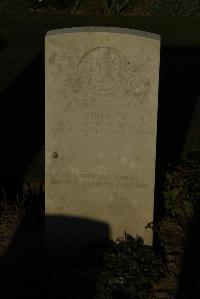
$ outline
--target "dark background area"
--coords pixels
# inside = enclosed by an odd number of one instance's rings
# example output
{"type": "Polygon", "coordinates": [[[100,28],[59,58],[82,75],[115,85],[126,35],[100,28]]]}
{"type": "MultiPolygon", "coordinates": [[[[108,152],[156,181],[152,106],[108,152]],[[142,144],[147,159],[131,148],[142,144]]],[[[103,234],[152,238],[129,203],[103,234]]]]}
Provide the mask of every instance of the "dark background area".
{"type": "MultiPolygon", "coordinates": [[[[200,20],[196,20],[165,18],[119,18],[110,18],[98,19],[75,17],[64,18],[52,17],[50,21],[42,17],[21,17],[3,16],[0,20],[0,53],[1,85],[7,82],[0,96],[0,126],[1,130],[0,173],[0,185],[5,187],[8,196],[15,194],[21,187],[25,172],[44,145],[44,101],[44,35],[47,30],[64,27],[93,25],[127,27],[153,32],[161,34],[160,79],[159,86],[156,171],[155,204],[154,215],[155,221],[162,220],[163,213],[162,190],[167,167],[171,163],[176,163],[180,160],[182,151],[194,111],[195,105],[200,94],[200,84],[199,80],[200,58],[200,20]],[[23,61],[23,54],[26,58],[28,51],[32,47],[36,49],[26,66],[22,67],[17,75],[9,79],[9,69],[12,69],[12,55],[23,61]],[[6,46],[11,53],[6,57],[6,46]],[[11,31],[18,33],[12,38],[11,31]],[[14,48],[9,48],[10,44],[14,48]]],[[[12,269],[9,281],[3,280],[5,291],[13,282],[13,288],[9,290],[10,294],[16,294],[16,290],[25,296],[29,289],[33,290],[31,295],[37,296],[40,287],[42,287],[44,296],[46,291],[43,276],[47,274],[47,268],[42,269],[41,262],[45,265],[45,259],[43,253],[43,244],[44,194],[31,207],[10,248],[7,261],[7,268],[12,269]],[[28,261],[24,261],[25,267],[22,262],[16,264],[16,252],[24,250],[28,256],[28,261]],[[26,271],[31,271],[31,275],[26,277],[26,271]],[[16,270],[22,275],[16,276],[16,270]],[[26,283],[25,288],[19,286],[26,283]],[[38,251],[36,256],[34,250],[38,251]]],[[[198,246],[191,233],[187,236],[196,251],[191,251],[191,247],[186,251],[185,261],[180,280],[181,285],[180,299],[185,298],[189,299],[190,294],[184,290],[195,289],[197,295],[199,267],[198,246]],[[189,281],[186,287],[181,279],[189,281]],[[187,275],[191,277],[190,281],[186,279],[187,275]]],[[[51,281],[60,286],[60,295],[65,295],[63,290],[64,282],[57,272],[57,277],[54,272],[55,277],[51,281]]],[[[195,218],[190,232],[199,227],[199,220],[195,218]]],[[[42,153],[38,168],[44,169],[44,157],[42,153]]],[[[52,286],[49,290],[49,296],[56,296],[51,292],[52,286]]],[[[99,255],[99,264],[102,259],[99,255]]]]}

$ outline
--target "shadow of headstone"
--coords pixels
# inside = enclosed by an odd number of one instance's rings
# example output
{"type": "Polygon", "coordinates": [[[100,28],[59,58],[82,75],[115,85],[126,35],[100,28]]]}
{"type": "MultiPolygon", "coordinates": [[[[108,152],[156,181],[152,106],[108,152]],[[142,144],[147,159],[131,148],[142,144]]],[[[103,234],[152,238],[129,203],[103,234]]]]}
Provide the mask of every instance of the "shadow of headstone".
{"type": "Polygon", "coordinates": [[[8,44],[8,42],[4,39],[0,38],[0,51],[4,49],[8,44]]]}
{"type": "Polygon", "coordinates": [[[189,222],[184,230],[185,236],[184,250],[184,254],[181,265],[178,286],[177,299],[195,299],[200,298],[200,234],[200,172],[200,151],[195,151],[188,155],[186,160],[189,167],[189,175],[188,179],[187,179],[189,183],[187,189],[186,189],[189,194],[190,201],[192,204],[192,214],[189,222]]]}
{"type": "Polygon", "coordinates": [[[157,134],[157,161],[162,160],[165,165],[168,163],[179,161],[186,136],[192,117],[200,89],[199,80],[200,56],[200,49],[196,48],[178,47],[161,47],[161,56],[160,71],[158,111],[157,134]]]}
{"type": "Polygon", "coordinates": [[[12,298],[16,296],[24,297],[28,295],[29,298],[36,298],[38,294],[50,298],[77,298],[95,298],[97,276],[103,264],[102,255],[102,250],[106,244],[106,240],[98,243],[84,244],[81,242],[86,238],[71,238],[84,233],[85,237],[90,236],[96,236],[98,240],[99,233],[106,238],[109,236],[109,226],[105,223],[93,220],[74,217],[61,217],[52,215],[46,219],[49,232],[48,237],[51,239],[47,246],[52,246],[50,249],[51,254],[47,255],[44,239],[44,202],[42,197],[37,197],[29,207],[26,216],[20,226],[5,258],[4,265],[1,269],[0,275],[2,284],[1,293],[5,298],[12,298]],[[60,240],[65,250],[60,252],[58,247],[54,245],[53,240],[57,242],[60,236],[59,231],[66,231],[60,240]],[[74,245],[87,245],[73,251],[74,245]]]}
{"type": "Polygon", "coordinates": [[[101,250],[109,239],[110,229],[108,225],[102,222],[84,218],[57,216],[53,215],[51,216],[46,216],[45,225],[46,233],[45,231],[46,244],[47,262],[53,283],[56,288],[52,287],[49,293],[51,296],[54,291],[54,295],[65,296],[69,298],[80,298],[80,296],[86,298],[95,298],[95,287],[99,271],[103,265],[102,254],[101,250]],[[66,283],[58,269],[62,271],[66,271],[68,282],[68,288],[66,288],[66,283]],[[56,271],[52,269],[57,269],[56,271]]]}
{"type": "Polygon", "coordinates": [[[199,215],[195,214],[191,225],[188,231],[186,238],[186,242],[185,251],[182,263],[178,284],[177,299],[196,299],[200,298],[200,220],[199,215]]]}
{"type": "Polygon", "coordinates": [[[38,152],[44,142],[44,54],[42,50],[23,71],[0,96],[0,115],[1,137],[1,156],[0,160],[1,168],[0,179],[1,183],[4,187],[8,186],[8,192],[12,187],[15,193],[17,186],[21,181],[24,172],[33,159],[34,155],[38,152]]]}
{"type": "MultiPolygon", "coordinates": [[[[161,47],[160,69],[159,90],[158,111],[157,132],[156,170],[154,216],[154,222],[157,223],[162,219],[164,211],[164,200],[162,192],[164,186],[166,173],[169,165],[178,163],[181,157],[188,131],[190,127],[196,103],[198,99],[198,95],[200,91],[199,77],[200,61],[200,48],[180,47],[161,47]]],[[[158,244],[158,240],[156,234],[154,234],[154,245],[158,244]]]]}
{"type": "Polygon", "coordinates": [[[101,221],[93,221],[89,219],[77,217],[63,216],[48,216],[47,214],[45,221],[45,230],[46,248],[47,252],[49,252],[51,260],[55,257],[60,257],[68,256],[81,249],[88,246],[96,243],[96,244],[109,239],[109,226],[101,221]]]}

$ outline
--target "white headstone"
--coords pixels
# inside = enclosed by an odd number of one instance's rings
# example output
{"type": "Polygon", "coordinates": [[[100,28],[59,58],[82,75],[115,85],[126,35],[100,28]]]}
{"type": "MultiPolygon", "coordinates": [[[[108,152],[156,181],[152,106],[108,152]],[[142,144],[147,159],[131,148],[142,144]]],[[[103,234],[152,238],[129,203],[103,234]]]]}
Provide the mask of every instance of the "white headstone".
{"type": "Polygon", "coordinates": [[[133,236],[138,235],[143,237],[145,244],[152,245],[152,231],[144,227],[153,220],[156,148],[157,116],[160,51],[160,35],[125,28],[103,27],[91,27],[79,27],[48,31],[45,40],[45,68],[46,108],[45,115],[46,121],[45,162],[46,226],[46,236],[47,246],[56,249],[64,249],[85,244],[104,237],[109,229],[109,237],[114,240],[122,237],[125,231],[133,236]],[[94,229],[92,233],[90,227],[94,229]]]}

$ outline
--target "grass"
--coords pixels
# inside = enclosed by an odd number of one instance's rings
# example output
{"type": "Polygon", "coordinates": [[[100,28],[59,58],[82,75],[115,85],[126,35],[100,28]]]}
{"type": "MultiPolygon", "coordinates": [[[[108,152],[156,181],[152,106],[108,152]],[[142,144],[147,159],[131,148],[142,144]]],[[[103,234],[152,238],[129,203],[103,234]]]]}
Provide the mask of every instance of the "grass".
{"type": "Polygon", "coordinates": [[[1,186],[1,192],[3,196],[2,200],[0,204],[0,259],[1,259],[6,255],[10,245],[19,227],[25,213],[24,203],[25,199],[25,198],[20,199],[18,195],[17,194],[16,199],[12,200],[7,198],[6,194],[3,188],[1,186]]]}
{"type": "Polygon", "coordinates": [[[199,0],[168,0],[164,1],[150,0],[152,1],[146,0],[28,0],[2,0],[0,4],[0,9],[18,10],[41,9],[47,9],[51,12],[51,9],[56,10],[62,10],[72,14],[96,14],[101,15],[116,16],[121,14],[126,15],[136,15],[141,16],[145,15],[158,16],[200,16],[200,4],[199,0]]]}
{"type": "MultiPolygon", "coordinates": [[[[91,6],[91,1],[83,0],[73,0],[69,1],[69,0],[64,1],[66,0],[53,1],[55,0],[47,1],[43,0],[39,1],[35,0],[30,1],[30,6],[33,7],[49,8],[52,7],[59,9],[69,10],[71,14],[76,14],[78,10],[80,7],[84,9],[91,6]]],[[[130,5],[128,4],[135,2],[132,0],[102,0],[93,2],[93,6],[96,6],[95,5],[99,7],[104,11],[106,15],[116,16],[118,15],[130,5]]]]}
{"type": "Polygon", "coordinates": [[[125,0],[121,1],[117,0],[110,0],[112,1],[107,0],[103,0],[101,1],[105,10],[107,14],[107,15],[118,16],[121,12],[122,11],[127,8],[131,1],[129,0],[125,0]]]}

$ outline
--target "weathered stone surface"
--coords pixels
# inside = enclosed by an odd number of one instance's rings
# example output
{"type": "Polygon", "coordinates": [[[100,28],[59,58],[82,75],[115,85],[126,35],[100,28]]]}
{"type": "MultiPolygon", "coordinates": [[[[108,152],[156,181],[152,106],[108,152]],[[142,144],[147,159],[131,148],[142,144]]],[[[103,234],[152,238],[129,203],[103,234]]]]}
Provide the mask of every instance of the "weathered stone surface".
{"type": "MultiPolygon", "coordinates": [[[[102,223],[102,227],[108,225],[101,237],[98,229],[99,238],[105,237],[109,231],[109,236],[115,240],[123,236],[124,231],[133,235],[139,234],[143,237],[146,244],[152,244],[152,230],[145,230],[145,225],[153,220],[157,116],[160,46],[160,37],[154,34],[125,28],[87,27],[76,27],[65,29],[49,31],[46,36],[45,45],[46,107],[45,118],[46,123],[45,160],[46,226],[47,242],[54,242],[53,237],[56,233],[56,229],[51,228],[59,222],[57,218],[66,219],[66,235],[70,237],[75,232],[77,240],[82,239],[92,241],[88,227],[79,234],[74,228],[74,221],[68,221],[71,217],[94,221],[102,223]],[[54,231],[52,235],[49,230],[54,231]]],[[[73,244],[81,243],[77,241],[73,244]]]]}

